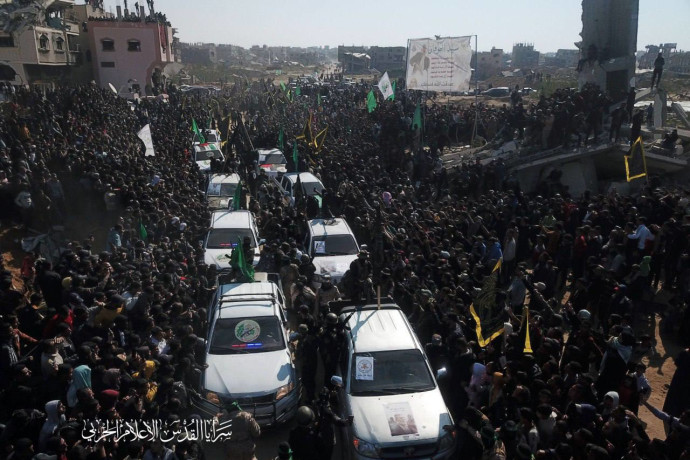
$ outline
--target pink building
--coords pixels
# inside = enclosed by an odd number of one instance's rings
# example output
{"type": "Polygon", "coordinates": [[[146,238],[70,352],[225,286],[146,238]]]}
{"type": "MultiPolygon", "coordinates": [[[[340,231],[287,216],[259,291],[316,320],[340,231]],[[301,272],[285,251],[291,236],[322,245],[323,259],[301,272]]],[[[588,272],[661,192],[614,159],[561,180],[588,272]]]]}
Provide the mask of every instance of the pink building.
{"type": "Polygon", "coordinates": [[[139,15],[129,14],[126,10],[123,18],[118,7],[118,16],[110,20],[88,20],[88,33],[93,71],[97,84],[102,87],[108,87],[110,83],[125,97],[127,93],[138,92],[141,96],[152,95],[152,87],[164,83],[166,73],[170,75],[170,66],[175,63],[173,28],[157,17],[145,17],[143,6],[139,15]]]}

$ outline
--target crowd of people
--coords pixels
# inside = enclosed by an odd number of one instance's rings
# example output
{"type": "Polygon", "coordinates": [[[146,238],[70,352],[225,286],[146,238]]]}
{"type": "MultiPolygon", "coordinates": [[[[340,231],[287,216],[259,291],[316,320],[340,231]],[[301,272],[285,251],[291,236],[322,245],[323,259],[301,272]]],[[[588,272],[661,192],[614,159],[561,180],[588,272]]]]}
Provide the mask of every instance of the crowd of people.
{"type": "MultiPolygon", "coordinates": [[[[239,173],[246,185],[246,207],[256,214],[264,244],[257,270],[279,273],[290,308],[291,322],[301,335],[294,348],[304,390],[304,404],[277,458],[326,459],[336,446],[335,427],[353,422],[331,397],[330,383],[314,380],[319,361],[328,376],[336,372],[341,345],[334,338],[342,326],[328,302],[341,298],[375,303],[377,291],[395,301],[408,316],[434,368],[446,367],[449,376],[438,382],[457,426],[457,458],[558,459],[688,459],[690,446],[689,349],[679,354],[664,408],[651,407],[643,358],[654,352],[654,338],[641,333],[653,312],[660,312],[681,341],[690,336],[690,247],[690,193],[650,182],[639,195],[569,195],[566,188],[545,187],[541,195],[523,193],[500,161],[485,167],[471,162],[449,172],[440,161],[445,147],[471,135],[475,109],[424,101],[401,89],[369,115],[364,104],[369,85],[341,85],[332,77],[328,87],[305,88],[292,99],[271,81],[239,82],[216,94],[190,96],[170,88],[168,101],[150,99],[133,104],[93,85],[46,91],[18,89],[3,108],[4,123],[0,125],[0,208],[4,227],[13,219],[25,228],[45,232],[57,225],[109,227],[105,244],[86,234],[68,240],[52,262],[32,252],[22,262],[19,281],[3,266],[0,296],[0,423],[0,459],[204,458],[199,443],[83,442],[81,428],[91,420],[139,419],[173,421],[189,416],[189,395],[199,388],[208,302],[218,283],[215,267],[205,265],[199,242],[208,230],[210,213],[204,199],[205,179],[191,159],[191,120],[209,120],[222,131],[228,160],[215,168],[239,173]],[[303,245],[306,220],[320,214],[345,216],[363,249],[340,284],[313,284],[314,267],[303,245]],[[289,153],[297,143],[298,163],[288,160],[288,170],[312,171],[325,185],[321,208],[304,199],[291,200],[253,163],[250,148],[278,146],[281,130],[289,153]],[[482,347],[470,307],[499,260],[500,270],[496,304],[503,308],[503,335],[482,347]],[[667,438],[650,440],[637,413],[642,404],[666,423],[667,438]],[[309,117],[314,133],[328,127],[324,144],[318,148],[298,139],[309,117]],[[157,155],[146,158],[135,132],[149,122],[157,155]],[[413,125],[414,111],[421,102],[427,106],[422,130],[413,125]],[[669,293],[670,305],[659,306],[651,301],[659,288],[669,293]],[[521,338],[529,327],[532,353],[524,353],[521,338]],[[528,327],[523,321],[526,305],[530,313],[528,327]]],[[[604,95],[589,87],[582,92],[561,91],[525,109],[520,101],[505,109],[483,108],[486,122],[526,143],[539,142],[543,148],[566,142],[576,114],[592,105],[603,118],[604,95]],[[554,119],[547,133],[515,119],[518,114],[554,119]]],[[[231,410],[234,437],[227,441],[227,459],[251,459],[261,433],[249,413],[231,410]]]]}

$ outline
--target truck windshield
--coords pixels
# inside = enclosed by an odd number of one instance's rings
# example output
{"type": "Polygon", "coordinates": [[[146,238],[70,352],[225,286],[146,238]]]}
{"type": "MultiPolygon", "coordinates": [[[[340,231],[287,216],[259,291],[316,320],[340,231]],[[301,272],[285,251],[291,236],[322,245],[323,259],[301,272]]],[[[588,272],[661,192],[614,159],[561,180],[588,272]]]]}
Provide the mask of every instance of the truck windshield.
{"type": "Polygon", "coordinates": [[[231,318],[219,319],[215,324],[210,343],[209,354],[255,353],[281,350],[285,348],[282,327],[277,317],[270,316],[264,317],[240,318],[231,318]]]}
{"type": "Polygon", "coordinates": [[[287,162],[283,154],[279,152],[274,152],[276,153],[264,154],[260,155],[259,160],[259,164],[263,165],[286,164],[287,162]]]}
{"type": "Polygon", "coordinates": [[[310,196],[314,195],[321,194],[323,190],[323,185],[317,182],[303,182],[302,185],[303,190],[305,194],[306,195],[310,196]]]}
{"type": "Polygon", "coordinates": [[[352,357],[351,370],[351,381],[350,392],[353,396],[384,395],[418,392],[431,390],[436,387],[424,357],[420,351],[415,349],[405,350],[386,351],[367,353],[357,353],[352,357]]]}
{"type": "Polygon", "coordinates": [[[208,196],[217,196],[228,197],[233,196],[237,187],[237,183],[210,183],[208,189],[208,196]]]}
{"type": "Polygon", "coordinates": [[[358,247],[353,237],[347,233],[342,235],[329,235],[314,237],[311,250],[313,257],[335,256],[342,255],[356,255],[358,252],[358,247]]]}
{"type": "Polygon", "coordinates": [[[204,150],[202,151],[197,151],[195,154],[195,161],[201,161],[213,159],[223,159],[222,153],[218,150],[204,150]]]}
{"type": "Polygon", "coordinates": [[[238,238],[243,239],[245,237],[249,237],[251,247],[253,248],[257,245],[251,230],[247,228],[236,229],[222,228],[217,229],[211,229],[208,236],[206,247],[208,249],[223,249],[236,247],[238,243],[238,238]]]}

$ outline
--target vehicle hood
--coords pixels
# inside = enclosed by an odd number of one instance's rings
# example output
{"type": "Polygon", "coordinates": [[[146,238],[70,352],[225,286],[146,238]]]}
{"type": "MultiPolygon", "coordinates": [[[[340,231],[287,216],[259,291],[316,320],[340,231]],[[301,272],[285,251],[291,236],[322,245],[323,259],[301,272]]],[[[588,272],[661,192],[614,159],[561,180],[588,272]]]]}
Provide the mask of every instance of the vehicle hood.
{"type": "Polygon", "coordinates": [[[233,197],[219,196],[208,197],[208,204],[211,209],[229,209],[231,204],[233,201],[233,197]]]}
{"type": "MultiPolygon", "coordinates": [[[[214,264],[218,266],[218,268],[230,268],[230,260],[233,249],[229,248],[223,248],[221,249],[206,249],[204,255],[204,263],[207,265],[214,264]]],[[[253,265],[257,265],[260,259],[260,252],[258,248],[254,248],[254,260],[252,261],[253,265]]]]}
{"type": "Polygon", "coordinates": [[[285,164],[267,164],[265,165],[261,165],[261,167],[266,173],[270,177],[275,177],[279,174],[283,174],[287,172],[285,164]]]}
{"type": "Polygon", "coordinates": [[[316,269],[315,273],[321,275],[326,274],[330,274],[334,277],[342,277],[349,269],[351,262],[357,259],[357,255],[346,255],[344,256],[334,256],[314,257],[312,262],[316,269]]]}
{"type": "Polygon", "coordinates": [[[207,368],[204,373],[204,389],[221,395],[237,397],[252,397],[277,391],[282,386],[287,384],[291,378],[292,370],[289,353],[287,349],[277,351],[260,353],[214,355],[207,354],[206,359],[207,368]]]}
{"type": "Polygon", "coordinates": [[[372,396],[348,396],[352,413],[354,417],[353,427],[355,435],[363,440],[382,445],[409,441],[434,440],[438,439],[444,425],[453,425],[442,397],[438,389],[425,392],[376,397],[372,396]],[[410,414],[415,425],[408,430],[408,434],[398,434],[394,435],[388,420],[397,413],[401,413],[406,420],[410,414]]]}
{"type": "Polygon", "coordinates": [[[230,268],[230,260],[233,249],[229,248],[224,248],[222,249],[206,249],[204,255],[204,264],[209,265],[214,264],[218,266],[218,268],[230,268]]]}
{"type": "Polygon", "coordinates": [[[198,160],[200,161],[196,161],[196,163],[201,171],[206,171],[210,170],[211,166],[211,161],[209,160],[198,160]]]}

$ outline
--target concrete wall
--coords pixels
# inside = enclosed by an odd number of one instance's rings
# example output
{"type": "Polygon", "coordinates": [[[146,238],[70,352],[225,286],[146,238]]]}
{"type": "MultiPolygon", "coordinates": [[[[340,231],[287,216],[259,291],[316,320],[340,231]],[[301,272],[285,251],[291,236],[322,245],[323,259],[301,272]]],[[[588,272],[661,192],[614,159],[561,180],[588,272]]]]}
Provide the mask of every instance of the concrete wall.
{"type": "Polygon", "coordinates": [[[561,184],[568,186],[569,193],[574,197],[579,197],[583,194],[585,190],[589,190],[593,193],[598,193],[598,188],[597,175],[594,162],[590,157],[564,163],[551,162],[545,165],[523,168],[516,173],[522,190],[529,193],[535,191],[540,182],[546,179],[553,170],[556,169],[562,171],[561,184]]]}
{"type": "Polygon", "coordinates": [[[581,87],[584,83],[592,82],[609,91],[616,101],[620,95],[628,92],[630,79],[635,76],[639,6],[639,0],[582,0],[582,52],[583,58],[587,56],[590,45],[594,45],[598,52],[598,62],[591,62],[581,72],[578,81],[581,87]],[[590,73],[594,70],[595,74],[590,73]]]}

